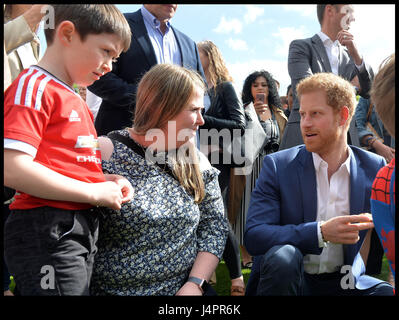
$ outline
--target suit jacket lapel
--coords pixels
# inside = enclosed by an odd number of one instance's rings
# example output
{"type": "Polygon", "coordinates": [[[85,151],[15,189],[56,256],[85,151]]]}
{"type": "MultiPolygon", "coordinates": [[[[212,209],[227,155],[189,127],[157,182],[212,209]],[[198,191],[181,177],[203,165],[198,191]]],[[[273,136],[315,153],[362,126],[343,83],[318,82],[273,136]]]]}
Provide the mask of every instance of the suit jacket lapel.
{"type": "Polygon", "coordinates": [[[34,39],[35,40],[31,41],[31,45],[32,47],[33,53],[37,61],[39,61],[40,47],[40,42],[38,40],[34,39]]]}
{"type": "Polygon", "coordinates": [[[317,34],[313,36],[311,40],[312,40],[313,46],[319,57],[319,61],[321,62],[324,67],[325,70],[321,70],[321,72],[332,72],[331,66],[328,58],[326,50],[323,43],[318,35],[317,34]]]}
{"type": "Polygon", "coordinates": [[[304,223],[309,222],[316,221],[317,215],[317,195],[316,178],[313,160],[311,153],[307,151],[305,147],[298,153],[299,166],[297,168],[297,175],[298,173],[300,183],[302,196],[304,217],[304,223]]]}
{"type": "Polygon", "coordinates": [[[182,44],[182,40],[179,35],[177,30],[172,27],[174,26],[171,26],[171,28],[174,34],[178,47],[180,51],[181,57],[181,66],[185,67],[185,64],[186,52],[187,51],[183,50],[182,44]]]}
{"type": "Polygon", "coordinates": [[[347,76],[345,75],[345,71],[344,69],[347,64],[347,62],[344,58],[344,50],[345,50],[343,46],[341,45],[339,45],[339,61],[338,70],[338,74],[342,76],[347,76]]]}
{"type": "Polygon", "coordinates": [[[134,25],[132,29],[133,36],[136,38],[144,53],[144,55],[148,62],[150,66],[157,64],[157,62],[154,50],[146,29],[140,9],[134,13],[136,14],[130,17],[130,18],[134,25]]]}
{"type": "MultiPolygon", "coordinates": [[[[364,185],[365,178],[364,174],[365,174],[353,152],[351,153],[350,168],[350,214],[353,215],[364,213],[364,207],[366,192],[364,185]]],[[[356,244],[352,245],[343,245],[344,249],[345,263],[352,264],[353,260],[359,249],[364,239],[364,237],[368,230],[364,230],[359,232],[360,240],[356,244]]]]}
{"type": "Polygon", "coordinates": [[[363,212],[364,203],[366,194],[366,191],[364,187],[364,180],[365,182],[364,172],[358,163],[358,159],[355,156],[353,152],[351,153],[350,168],[350,214],[358,214],[363,212]]]}

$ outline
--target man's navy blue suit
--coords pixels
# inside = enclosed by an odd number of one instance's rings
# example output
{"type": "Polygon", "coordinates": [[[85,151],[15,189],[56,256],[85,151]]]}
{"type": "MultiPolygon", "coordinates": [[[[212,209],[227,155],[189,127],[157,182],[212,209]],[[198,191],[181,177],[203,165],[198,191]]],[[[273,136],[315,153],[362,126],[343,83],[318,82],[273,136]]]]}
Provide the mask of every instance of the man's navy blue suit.
{"type": "MultiPolygon", "coordinates": [[[[105,75],[88,87],[89,90],[103,99],[102,103],[98,112],[95,123],[98,136],[107,134],[108,132],[132,126],[135,106],[135,98],[138,84],[141,78],[153,65],[157,64],[156,56],[146,29],[140,9],[133,13],[124,14],[130,26],[132,32],[132,36],[130,49],[126,52],[121,54],[117,62],[113,64],[113,70],[105,75]]],[[[179,47],[182,59],[182,66],[196,71],[205,79],[197,47],[194,41],[172,26],[172,28],[179,47]]]]}
{"type": "MultiPolygon", "coordinates": [[[[311,254],[320,254],[322,250],[318,244],[316,214],[317,216],[317,200],[316,177],[312,154],[306,150],[305,145],[300,145],[266,156],[264,160],[260,175],[252,194],[247,216],[244,243],[249,253],[255,257],[246,293],[248,295],[256,295],[261,257],[274,246],[290,244],[300,250],[302,255],[311,254]]],[[[350,215],[370,212],[371,187],[378,170],[385,165],[385,160],[380,156],[353,146],[349,146],[352,151],[350,162],[350,215]]],[[[351,266],[368,230],[359,231],[360,240],[355,245],[343,245],[344,251],[344,264],[351,266]]]]}

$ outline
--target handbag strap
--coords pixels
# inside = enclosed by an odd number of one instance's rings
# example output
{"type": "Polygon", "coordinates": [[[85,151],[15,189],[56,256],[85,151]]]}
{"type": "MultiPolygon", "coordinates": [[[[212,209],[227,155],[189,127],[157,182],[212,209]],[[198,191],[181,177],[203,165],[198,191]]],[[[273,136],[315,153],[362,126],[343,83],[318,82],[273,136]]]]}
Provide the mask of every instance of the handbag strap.
{"type": "MultiPolygon", "coordinates": [[[[145,159],[146,158],[145,153],[142,147],[141,147],[132,139],[116,132],[112,132],[107,135],[111,140],[116,140],[122,143],[139,155],[145,159]]],[[[162,171],[168,174],[175,179],[176,179],[171,169],[167,164],[166,161],[163,164],[156,161],[156,162],[153,163],[158,166],[162,171]]]]}
{"type": "Polygon", "coordinates": [[[366,119],[366,122],[368,122],[370,118],[373,108],[373,105],[371,101],[370,102],[369,107],[366,119]]]}

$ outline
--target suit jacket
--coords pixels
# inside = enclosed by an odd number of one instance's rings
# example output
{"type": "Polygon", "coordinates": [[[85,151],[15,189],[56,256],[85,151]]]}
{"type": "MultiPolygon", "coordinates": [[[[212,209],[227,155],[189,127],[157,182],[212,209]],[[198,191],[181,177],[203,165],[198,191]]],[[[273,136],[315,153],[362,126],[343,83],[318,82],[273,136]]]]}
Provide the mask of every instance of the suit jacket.
{"type": "Polygon", "coordinates": [[[237,95],[235,90],[231,82],[226,81],[218,84],[216,87],[216,94],[214,88],[210,88],[208,92],[211,102],[210,106],[203,116],[205,123],[201,128],[208,129],[214,128],[218,130],[221,130],[225,128],[230,129],[240,129],[244,130],[246,122],[245,117],[244,109],[240,100],[237,95]]]}
{"type": "MultiPolygon", "coordinates": [[[[104,135],[111,131],[133,126],[132,125],[135,107],[135,96],[138,84],[141,78],[153,65],[157,64],[155,53],[146,29],[140,9],[133,13],[124,14],[130,26],[132,33],[131,46],[127,52],[121,54],[117,62],[113,64],[113,70],[99,79],[88,88],[92,92],[103,99],[95,121],[95,125],[98,135],[104,135]]],[[[205,80],[205,78],[195,42],[177,29],[172,27],[174,33],[181,53],[182,63],[184,67],[198,71],[205,80]]]]}
{"type": "MultiPolygon", "coordinates": [[[[250,254],[254,256],[263,255],[271,248],[276,245],[290,244],[298,248],[303,255],[310,254],[320,254],[323,249],[318,247],[317,224],[317,200],[316,177],[312,154],[306,150],[304,144],[292,148],[268,155],[264,159],[262,168],[251,197],[250,205],[248,210],[244,238],[244,244],[250,254]]],[[[351,145],[352,152],[350,163],[350,215],[370,212],[370,200],[372,183],[379,169],[385,165],[385,161],[382,157],[351,145]]],[[[360,248],[367,230],[359,231],[360,240],[355,245],[343,245],[344,251],[344,265],[351,265],[360,248]]],[[[256,258],[255,260],[248,285],[249,294],[255,294],[259,276],[259,266],[256,258]]]]}
{"type": "Polygon", "coordinates": [[[23,15],[21,15],[14,19],[7,21],[4,25],[4,43],[11,75],[11,81],[17,78],[20,72],[29,67],[32,63],[36,64],[39,58],[39,50],[40,44],[39,40],[34,32],[32,32],[23,15]],[[30,43],[30,48],[31,52],[27,52],[21,47],[27,43],[30,43]]]}
{"type": "MultiPolygon", "coordinates": [[[[313,74],[321,72],[332,72],[331,66],[323,43],[317,34],[310,38],[297,40],[292,41],[289,48],[288,63],[288,71],[291,78],[291,83],[293,90],[293,106],[285,132],[280,146],[280,150],[292,147],[303,143],[299,124],[300,120],[299,111],[299,103],[296,93],[296,85],[304,78],[313,74]]],[[[350,82],[357,74],[361,88],[360,95],[366,98],[369,98],[369,91],[371,87],[372,80],[374,76],[372,68],[365,62],[361,72],[357,69],[352,58],[345,47],[340,45],[338,74],[350,82]]],[[[348,143],[353,145],[360,146],[359,141],[354,121],[352,120],[348,137],[348,143]]]]}

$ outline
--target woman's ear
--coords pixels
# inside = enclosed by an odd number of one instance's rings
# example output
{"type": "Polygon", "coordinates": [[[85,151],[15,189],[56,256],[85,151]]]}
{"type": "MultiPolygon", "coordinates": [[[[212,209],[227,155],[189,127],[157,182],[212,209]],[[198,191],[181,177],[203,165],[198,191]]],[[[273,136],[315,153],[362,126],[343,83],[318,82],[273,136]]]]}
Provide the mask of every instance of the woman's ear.
{"type": "Polygon", "coordinates": [[[61,22],[57,28],[56,32],[56,36],[61,43],[61,44],[65,46],[69,46],[72,41],[73,37],[76,33],[76,29],[74,23],[70,21],[66,20],[61,22]]]}

